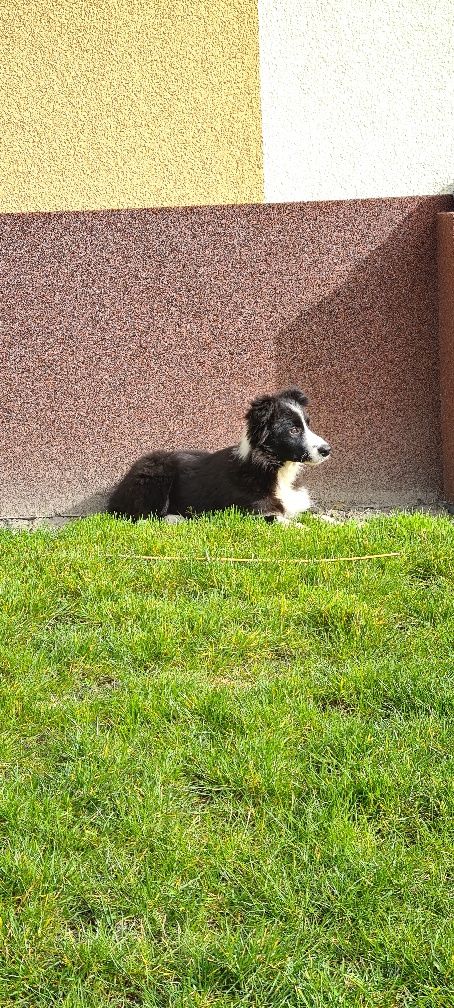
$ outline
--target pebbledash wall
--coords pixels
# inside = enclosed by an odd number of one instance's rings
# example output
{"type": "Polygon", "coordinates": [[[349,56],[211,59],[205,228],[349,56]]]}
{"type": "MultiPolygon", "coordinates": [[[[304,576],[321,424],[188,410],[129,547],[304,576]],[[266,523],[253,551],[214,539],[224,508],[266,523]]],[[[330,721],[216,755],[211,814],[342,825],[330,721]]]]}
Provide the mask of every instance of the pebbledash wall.
{"type": "Polygon", "coordinates": [[[367,4],[306,0],[213,0],[188,4],[178,0],[35,0],[25,3],[6,0],[0,13],[1,58],[0,292],[1,296],[0,413],[2,448],[0,515],[19,516],[85,512],[102,506],[103,493],[137,454],[157,446],[219,446],[239,438],[245,406],[254,394],[297,382],[311,394],[313,425],[335,445],[332,462],[309,476],[315,496],[329,504],[414,505],[454,497],[454,202],[454,112],[447,41],[454,31],[452,3],[374,0],[367,4]],[[437,280],[437,219],[440,232],[440,297],[437,280]]]}

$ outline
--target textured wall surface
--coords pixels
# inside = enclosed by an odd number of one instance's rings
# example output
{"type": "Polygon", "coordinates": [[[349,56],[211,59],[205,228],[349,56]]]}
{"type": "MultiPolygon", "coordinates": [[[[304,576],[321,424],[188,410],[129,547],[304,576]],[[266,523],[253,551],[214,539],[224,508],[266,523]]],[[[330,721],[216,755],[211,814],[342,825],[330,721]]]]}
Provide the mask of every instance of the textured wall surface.
{"type": "MultiPolygon", "coordinates": [[[[435,214],[453,207],[449,197],[413,197],[454,188],[454,124],[449,43],[454,31],[454,8],[447,2],[306,0],[246,0],[231,1],[139,0],[5,0],[0,12],[0,290],[3,298],[0,339],[1,514],[46,514],[88,509],[94,493],[110,484],[138,453],[158,445],[220,446],[239,437],[244,407],[254,393],[297,381],[314,396],[314,423],[336,446],[332,463],[310,476],[321,500],[343,503],[408,504],[436,499],[441,487],[441,435],[435,254],[435,214]],[[381,197],[388,198],[346,201],[342,197],[381,197]]],[[[445,445],[452,414],[444,408],[445,445]]],[[[445,335],[441,359],[451,364],[445,335]]],[[[451,390],[442,374],[444,404],[451,390]]]]}
{"type": "Polygon", "coordinates": [[[454,505],[454,212],[440,214],[438,218],[439,307],[440,341],[440,370],[443,458],[444,496],[454,505]]]}
{"type": "Polygon", "coordinates": [[[45,514],[86,509],[89,495],[110,484],[140,452],[159,446],[219,446],[239,439],[245,403],[257,392],[297,381],[313,396],[312,424],[334,444],[333,462],[311,474],[312,489],[322,501],[405,505],[437,498],[441,480],[436,277],[436,214],[453,206],[448,197],[307,204],[0,216],[1,286],[4,296],[0,366],[0,422],[2,433],[2,478],[0,508],[2,514],[45,514]]]}
{"type": "Polygon", "coordinates": [[[0,11],[0,212],[225,204],[401,196],[454,190],[454,102],[452,96],[450,47],[454,38],[454,7],[449,0],[379,0],[354,4],[347,0],[258,0],[215,1],[155,0],[38,0],[34,3],[5,0],[0,11]]]}
{"type": "Polygon", "coordinates": [[[317,200],[428,194],[454,190],[454,102],[452,82],[452,51],[454,39],[454,4],[449,0],[370,0],[366,3],[342,0],[259,0],[261,80],[264,146],[265,199],[270,201],[317,200]]]}
{"type": "Polygon", "coordinates": [[[4,0],[0,13],[0,211],[84,209],[247,202],[263,200],[263,168],[261,138],[257,11],[256,0],[197,0],[192,4],[179,0],[43,0],[4,0]]]}

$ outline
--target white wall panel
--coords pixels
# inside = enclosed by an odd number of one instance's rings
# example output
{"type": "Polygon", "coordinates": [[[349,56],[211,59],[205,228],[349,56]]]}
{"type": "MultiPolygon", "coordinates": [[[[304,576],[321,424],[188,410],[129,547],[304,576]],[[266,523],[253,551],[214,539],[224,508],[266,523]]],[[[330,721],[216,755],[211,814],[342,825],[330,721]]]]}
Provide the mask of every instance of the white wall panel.
{"type": "Polygon", "coordinates": [[[298,201],[437,194],[454,190],[454,0],[315,0],[259,0],[261,87],[264,145],[265,200],[270,201],[298,201]]]}

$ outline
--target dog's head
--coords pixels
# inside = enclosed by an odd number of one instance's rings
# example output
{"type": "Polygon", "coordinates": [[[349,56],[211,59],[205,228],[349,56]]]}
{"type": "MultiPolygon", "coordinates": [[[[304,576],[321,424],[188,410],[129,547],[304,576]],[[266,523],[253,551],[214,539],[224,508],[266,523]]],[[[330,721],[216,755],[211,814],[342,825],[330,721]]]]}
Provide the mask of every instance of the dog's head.
{"type": "Polygon", "coordinates": [[[297,388],[290,388],[274,396],[263,396],[253,401],[246,415],[247,426],[246,437],[239,449],[244,458],[248,451],[259,452],[271,461],[285,462],[290,461],[299,462],[310,465],[321,464],[331,454],[331,447],[326,441],[311,430],[306,410],[308,403],[307,397],[297,388]]]}

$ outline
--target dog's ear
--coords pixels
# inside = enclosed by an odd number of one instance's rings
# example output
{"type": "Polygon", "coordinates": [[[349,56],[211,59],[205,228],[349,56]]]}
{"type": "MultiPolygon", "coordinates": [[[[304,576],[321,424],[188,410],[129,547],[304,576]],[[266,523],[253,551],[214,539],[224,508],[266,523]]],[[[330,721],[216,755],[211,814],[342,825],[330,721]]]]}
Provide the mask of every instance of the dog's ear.
{"type": "Polygon", "coordinates": [[[293,387],[283,391],[279,396],[283,399],[290,399],[296,402],[304,408],[308,405],[309,401],[307,396],[297,387],[293,387]]]}
{"type": "Polygon", "coordinates": [[[274,416],[276,408],[276,400],[271,396],[265,395],[254,400],[246,414],[246,418],[249,437],[252,447],[260,446],[264,440],[274,416]]]}

